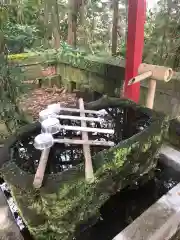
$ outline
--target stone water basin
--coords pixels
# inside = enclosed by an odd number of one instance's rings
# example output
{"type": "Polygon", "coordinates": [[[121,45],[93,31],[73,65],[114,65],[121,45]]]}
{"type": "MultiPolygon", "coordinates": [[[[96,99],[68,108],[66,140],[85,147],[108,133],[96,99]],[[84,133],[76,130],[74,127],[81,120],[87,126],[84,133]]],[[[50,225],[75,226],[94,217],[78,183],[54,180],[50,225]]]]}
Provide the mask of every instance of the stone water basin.
{"type": "MultiPolygon", "coordinates": [[[[110,148],[94,147],[91,148],[91,153],[93,157],[93,165],[95,176],[95,183],[89,184],[85,181],[84,174],[84,163],[82,147],[78,146],[69,146],[62,144],[55,144],[51,150],[46,171],[43,187],[39,190],[35,190],[32,185],[34,176],[41,153],[33,147],[33,138],[42,131],[38,122],[24,127],[7,141],[4,147],[1,151],[1,173],[4,179],[9,185],[22,217],[29,230],[35,239],[71,239],[82,231],[82,226],[96,223],[101,215],[99,211],[102,205],[107,202],[110,197],[128,186],[136,185],[141,179],[145,182],[148,180],[157,164],[156,154],[162,143],[162,138],[164,133],[167,129],[167,123],[166,116],[138,105],[128,100],[123,100],[111,98],[103,98],[97,101],[87,104],[86,108],[97,110],[105,109],[107,113],[105,120],[101,126],[94,126],[104,128],[112,128],[116,131],[113,135],[99,134],[89,134],[89,139],[102,139],[114,141],[115,146],[110,148]]],[[[75,137],[79,133],[72,131],[70,132],[62,131],[55,137],[75,137]]],[[[77,125],[81,124],[77,121],[67,123],[73,125],[77,125]]]]}

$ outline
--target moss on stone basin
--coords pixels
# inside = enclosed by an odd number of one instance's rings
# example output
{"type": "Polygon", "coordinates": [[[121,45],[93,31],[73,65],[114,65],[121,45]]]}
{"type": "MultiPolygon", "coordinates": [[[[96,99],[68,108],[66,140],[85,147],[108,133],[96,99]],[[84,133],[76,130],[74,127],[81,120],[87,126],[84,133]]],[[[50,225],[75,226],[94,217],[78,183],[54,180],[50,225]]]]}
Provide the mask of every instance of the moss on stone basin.
{"type": "MultiPolygon", "coordinates": [[[[1,151],[1,172],[5,180],[10,185],[15,199],[24,220],[35,239],[57,239],[68,240],[73,239],[75,233],[78,233],[80,225],[88,223],[92,220],[97,220],[99,216],[99,208],[114,194],[127,186],[132,185],[136,182],[143,176],[149,173],[156,165],[156,161],[155,156],[162,142],[162,136],[167,128],[167,121],[164,115],[137,105],[131,101],[111,98],[104,98],[94,102],[87,104],[86,108],[93,109],[106,109],[114,122],[115,133],[114,138],[116,143],[115,147],[102,150],[97,150],[93,152],[93,164],[95,175],[95,182],[91,184],[87,184],[84,178],[84,167],[82,153],[74,158],[76,160],[81,159],[70,168],[65,171],[55,171],[51,172],[48,166],[43,187],[39,190],[34,190],[32,184],[34,176],[33,171],[29,170],[25,171],[25,167],[16,160],[13,150],[30,136],[40,131],[40,126],[38,122],[21,129],[20,132],[10,138],[1,151]],[[118,117],[123,115],[123,120],[118,117]]],[[[53,151],[57,151],[58,147],[56,146],[53,151]]],[[[54,161],[50,156],[49,162],[54,161]]],[[[25,163],[29,160],[24,158],[25,163]]]]}

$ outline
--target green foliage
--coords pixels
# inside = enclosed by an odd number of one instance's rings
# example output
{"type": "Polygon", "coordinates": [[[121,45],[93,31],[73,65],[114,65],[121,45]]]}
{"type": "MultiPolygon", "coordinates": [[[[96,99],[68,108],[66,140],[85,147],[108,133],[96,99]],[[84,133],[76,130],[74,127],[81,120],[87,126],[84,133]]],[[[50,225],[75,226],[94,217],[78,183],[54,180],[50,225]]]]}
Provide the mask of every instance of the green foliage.
{"type": "Polygon", "coordinates": [[[19,2],[14,2],[11,4],[1,5],[0,10],[0,25],[5,37],[6,37],[6,43],[8,48],[11,53],[16,53],[23,52],[25,48],[31,48],[35,41],[36,40],[43,36],[40,26],[39,14],[40,10],[37,3],[39,1],[33,0],[29,1],[25,0],[23,0],[19,2]]]}
{"type": "Polygon", "coordinates": [[[20,24],[16,24],[9,22],[4,26],[3,30],[6,40],[6,42],[8,49],[10,53],[16,53],[23,52],[25,48],[31,48],[34,42],[38,37],[38,31],[36,27],[34,26],[24,25],[20,24]]]}
{"type": "MultiPolygon", "coordinates": [[[[95,0],[93,1],[87,1],[84,7],[84,22],[78,25],[78,46],[88,52],[92,54],[96,54],[100,52],[105,52],[111,55],[112,35],[113,20],[113,16],[112,1],[107,1],[95,0]]],[[[118,54],[121,55],[121,50],[123,47],[123,43],[125,40],[126,18],[126,6],[125,1],[119,0],[119,5],[118,28],[117,37],[118,47],[118,54]]]]}
{"type": "Polygon", "coordinates": [[[25,117],[24,113],[21,112],[18,106],[18,99],[23,92],[24,94],[24,88],[20,78],[23,76],[21,72],[21,69],[17,67],[13,67],[12,65],[8,64],[6,57],[2,53],[0,56],[0,70],[1,74],[0,79],[1,84],[0,85],[0,122],[2,122],[5,124],[8,131],[10,133],[17,129],[20,126],[26,123],[25,117]]]}
{"type": "Polygon", "coordinates": [[[33,56],[36,56],[38,54],[31,52],[26,53],[14,54],[8,55],[8,60],[18,60],[16,61],[20,60],[24,60],[29,58],[33,56]]]}
{"type": "MultiPolygon", "coordinates": [[[[10,52],[15,53],[23,52],[27,48],[37,48],[41,47],[45,49],[52,47],[58,48],[60,46],[60,42],[67,41],[68,35],[68,16],[69,8],[67,0],[56,0],[52,1],[42,0],[44,1],[36,0],[22,0],[17,2],[15,0],[11,6],[11,4],[0,8],[0,24],[7,38],[7,44],[10,52]]],[[[112,29],[112,19],[113,11],[111,2],[102,0],[84,1],[79,0],[75,2],[80,5],[80,10],[77,16],[77,47],[84,51],[93,54],[101,52],[105,52],[111,55],[112,29]]],[[[124,50],[126,15],[125,0],[119,0],[118,37],[118,54],[125,56],[124,55],[124,50]]]]}
{"type": "Polygon", "coordinates": [[[180,68],[180,21],[179,8],[180,4],[179,1],[161,0],[159,3],[159,9],[155,12],[150,12],[148,17],[148,21],[146,25],[146,33],[145,35],[146,39],[145,44],[145,48],[144,61],[150,63],[161,65],[169,66],[178,71],[180,68]]]}

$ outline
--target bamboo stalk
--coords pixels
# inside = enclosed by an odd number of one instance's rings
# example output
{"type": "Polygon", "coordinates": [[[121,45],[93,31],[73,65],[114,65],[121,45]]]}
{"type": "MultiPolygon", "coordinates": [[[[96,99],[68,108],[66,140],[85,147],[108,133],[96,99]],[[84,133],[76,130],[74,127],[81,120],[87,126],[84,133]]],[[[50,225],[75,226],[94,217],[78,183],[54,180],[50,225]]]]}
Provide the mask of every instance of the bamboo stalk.
{"type": "Polygon", "coordinates": [[[151,78],[155,80],[161,81],[168,82],[172,79],[173,75],[173,70],[171,68],[163,66],[147,64],[144,63],[140,64],[140,65],[138,69],[138,73],[141,74],[148,73],[146,72],[151,71],[152,73],[152,74],[151,78]]]}
{"type": "MultiPolygon", "coordinates": [[[[94,179],[94,174],[93,169],[91,155],[90,149],[90,145],[86,144],[83,144],[83,149],[85,160],[85,178],[88,183],[90,183],[94,182],[95,178],[94,179]]],[[[80,115],[81,117],[85,117],[84,108],[84,102],[82,98],[80,98],[79,101],[80,115]]],[[[82,138],[84,141],[88,141],[88,133],[84,131],[82,133],[82,138]]],[[[86,129],[86,121],[82,120],[81,123],[82,128],[86,129]]]]}
{"type": "Polygon", "coordinates": [[[34,176],[33,186],[37,189],[39,189],[42,185],[43,180],[46,167],[50,151],[50,148],[46,148],[48,149],[45,149],[42,151],[38,167],[36,171],[35,178],[34,176]]]}
{"type": "Polygon", "coordinates": [[[101,146],[107,146],[111,147],[114,146],[114,143],[109,141],[98,141],[88,140],[72,139],[68,139],[64,138],[66,139],[54,139],[54,143],[72,144],[82,145],[84,144],[88,145],[101,146]]]}

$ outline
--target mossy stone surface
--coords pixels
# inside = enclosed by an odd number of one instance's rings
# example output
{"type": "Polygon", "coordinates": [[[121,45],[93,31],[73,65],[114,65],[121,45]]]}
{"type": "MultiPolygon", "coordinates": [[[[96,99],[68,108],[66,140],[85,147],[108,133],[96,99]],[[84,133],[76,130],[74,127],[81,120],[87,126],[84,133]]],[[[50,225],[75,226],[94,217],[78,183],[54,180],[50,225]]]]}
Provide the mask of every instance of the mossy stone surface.
{"type": "Polygon", "coordinates": [[[34,128],[40,128],[39,124],[34,124],[22,129],[22,131],[8,141],[1,153],[1,173],[6,181],[10,184],[14,198],[28,227],[35,238],[41,240],[45,239],[54,240],[54,239],[71,240],[77,231],[78,233],[79,225],[86,223],[91,219],[97,220],[99,215],[99,209],[110,197],[118,191],[128,186],[133,184],[146,175],[154,169],[157,161],[155,157],[160,146],[161,146],[164,132],[166,132],[168,125],[167,119],[164,115],[143,107],[139,106],[128,100],[124,100],[108,98],[104,98],[95,102],[87,104],[85,108],[94,109],[103,109],[109,107],[131,107],[137,111],[141,111],[151,117],[151,123],[145,130],[121,142],[116,146],[98,153],[93,158],[93,166],[95,174],[95,183],[89,184],[85,181],[84,174],[84,164],[80,164],[73,168],[61,173],[46,175],[44,185],[40,190],[34,190],[32,186],[34,175],[28,173],[21,170],[11,159],[11,147],[19,140],[31,133],[34,128]]]}
{"type": "Polygon", "coordinates": [[[85,56],[67,55],[62,52],[61,54],[57,54],[57,68],[58,74],[60,74],[63,82],[65,86],[71,82],[75,82],[77,85],[77,89],[83,88],[83,86],[88,86],[91,91],[96,91],[100,93],[106,93],[113,97],[116,88],[121,88],[123,83],[125,70],[123,62],[117,60],[112,58],[108,63],[105,59],[97,58],[94,56],[85,56]]]}
{"type": "Polygon", "coordinates": [[[180,119],[178,118],[174,119],[173,118],[170,122],[169,130],[168,131],[166,135],[165,136],[166,141],[167,141],[171,144],[179,149],[180,147],[180,119]]]}
{"type": "MultiPolygon", "coordinates": [[[[83,53],[76,51],[69,51],[67,52],[62,49],[57,50],[59,51],[52,50],[48,50],[43,52],[35,53],[28,53],[20,54],[9,56],[9,61],[15,64],[21,64],[26,80],[30,80],[38,78],[43,78],[42,67],[46,67],[50,65],[56,66],[57,72],[64,86],[70,89],[71,82],[75,83],[78,90],[83,89],[88,87],[90,91],[95,91],[101,93],[106,93],[113,97],[115,89],[123,87],[122,86],[124,78],[125,68],[124,60],[119,58],[109,57],[111,56],[105,58],[92,55],[86,55],[83,53]],[[36,63],[38,65],[30,65],[36,63]],[[29,66],[22,66],[29,64],[29,66]]],[[[56,85],[59,86],[58,82],[56,85]]]]}

